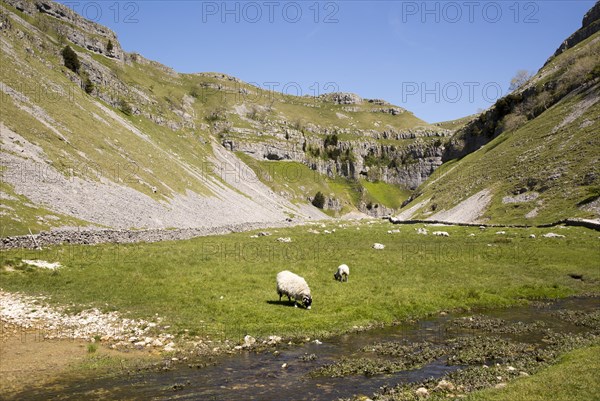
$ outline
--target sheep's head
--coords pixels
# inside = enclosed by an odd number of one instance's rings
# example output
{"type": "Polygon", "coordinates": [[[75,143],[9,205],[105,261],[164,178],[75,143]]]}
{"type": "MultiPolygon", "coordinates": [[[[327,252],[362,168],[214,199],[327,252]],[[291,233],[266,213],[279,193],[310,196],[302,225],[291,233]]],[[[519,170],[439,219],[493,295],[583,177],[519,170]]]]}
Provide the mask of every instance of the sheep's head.
{"type": "Polygon", "coordinates": [[[341,274],[340,276],[339,272],[335,272],[337,273],[334,273],[334,279],[338,281],[342,280],[341,279],[341,274]]]}
{"type": "Polygon", "coordinates": [[[311,309],[312,299],[310,295],[304,295],[302,298],[302,303],[306,309],[311,309]]]}

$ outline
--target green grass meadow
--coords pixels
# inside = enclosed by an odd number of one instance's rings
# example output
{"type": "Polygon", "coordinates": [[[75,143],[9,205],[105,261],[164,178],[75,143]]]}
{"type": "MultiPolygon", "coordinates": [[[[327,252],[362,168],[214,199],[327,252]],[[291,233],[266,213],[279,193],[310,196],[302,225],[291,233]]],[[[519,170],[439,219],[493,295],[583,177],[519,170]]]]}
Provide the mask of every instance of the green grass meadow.
{"type": "Polygon", "coordinates": [[[600,346],[594,346],[573,351],[562,356],[557,364],[549,367],[531,377],[523,378],[511,383],[505,389],[489,389],[473,393],[467,397],[465,401],[544,401],[550,399],[554,401],[592,401],[600,399],[600,382],[596,376],[600,368],[600,346]]]}
{"type": "Polygon", "coordinates": [[[119,311],[127,316],[153,320],[157,314],[170,326],[169,332],[207,337],[237,339],[245,334],[261,337],[275,334],[288,337],[323,336],[350,331],[355,327],[423,317],[434,312],[462,308],[508,306],[529,299],[563,297],[576,294],[600,293],[599,240],[597,232],[578,227],[543,229],[506,229],[507,235],[497,235],[494,229],[455,227],[428,227],[431,231],[439,229],[449,232],[450,237],[416,235],[416,225],[395,226],[383,221],[372,223],[339,222],[274,230],[271,236],[251,238],[252,232],[200,238],[184,241],[147,244],[83,246],[65,245],[41,251],[15,250],[1,252],[0,286],[3,290],[50,296],[51,302],[67,306],[72,313],[90,307],[119,311]],[[311,288],[314,301],[312,311],[292,307],[287,301],[279,303],[275,288],[275,275],[284,268],[304,276],[311,288]],[[18,265],[19,259],[40,259],[64,264],[64,268],[56,272],[33,269],[8,271],[7,266],[18,265]],[[334,281],[333,273],[340,263],[349,264],[351,271],[348,284],[334,281]],[[540,234],[552,231],[564,234],[566,239],[541,238],[540,234]],[[315,234],[307,232],[311,227],[320,231],[336,229],[332,234],[315,234]],[[385,250],[371,249],[374,242],[386,244],[385,250]],[[584,281],[571,279],[570,273],[583,274],[584,281]],[[277,237],[291,237],[292,243],[279,243],[277,237]],[[399,229],[401,233],[387,234],[389,229],[399,229]],[[527,237],[532,233],[537,234],[536,240],[527,237]]]}

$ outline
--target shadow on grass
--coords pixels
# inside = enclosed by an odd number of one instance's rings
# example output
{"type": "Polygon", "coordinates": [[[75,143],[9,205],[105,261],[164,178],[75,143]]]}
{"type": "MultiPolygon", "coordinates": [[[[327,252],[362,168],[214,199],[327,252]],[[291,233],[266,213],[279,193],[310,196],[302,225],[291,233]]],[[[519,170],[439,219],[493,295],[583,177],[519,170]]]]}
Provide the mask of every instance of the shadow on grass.
{"type": "Polygon", "coordinates": [[[294,307],[294,301],[280,300],[282,301],[276,300],[278,301],[269,300],[265,302],[271,305],[278,305],[283,306],[294,307]]]}

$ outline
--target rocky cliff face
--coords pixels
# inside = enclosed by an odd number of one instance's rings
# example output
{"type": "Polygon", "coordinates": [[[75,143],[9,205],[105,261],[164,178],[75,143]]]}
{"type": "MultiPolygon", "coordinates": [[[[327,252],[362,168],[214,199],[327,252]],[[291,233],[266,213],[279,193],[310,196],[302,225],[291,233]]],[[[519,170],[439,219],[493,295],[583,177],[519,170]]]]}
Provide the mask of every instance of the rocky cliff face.
{"type": "MultiPolygon", "coordinates": [[[[234,125],[225,127],[220,123],[214,126],[215,130],[221,131],[221,140],[224,147],[230,151],[243,152],[258,160],[288,160],[302,163],[330,178],[341,177],[357,180],[361,178],[372,181],[376,180],[399,185],[409,189],[416,189],[441,164],[447,140],[452,135],[452,131],[434,127],[420,127],[400,129],[388,125],[375,129],[344,128],[337,126],[327,126],[315,121],[299,127],[285,120],[275,120],[259,123],[254,120],[252,128],[239,128],[234,125]]],[[[407,111],[388,104],[381,100],[364,100],[354,94],[334,93],[320,97],[328,101],[342,105],[354,105],[354,109],[346,107],[344,110],[348,117],[362,110],[358,107],[367,106],[370,113],[385,113],[396,116],[407,111]]]]}
{"type": "Polygon", "coordinates": [[[68,7],[62,4],[47,0],[2,0],[20,11],[29,15],[34,16],[39,13],[54,17],[58,22],[53,26],[71,42],[91,51],[95,53],[102,54],[119,60],[123,60],[125,54],[120,46],[115,33],[108,28],[84,18],[68,7]],[[108,51],[107,47],[109,39],[113,45],[112,50],[108,51]]]}
{"type": "Polygon", "coordinates": [[[567,49],[571,48],[600,30],[600,2],[597,2],[585,15],[582,22],[582,27],[563,42],[556,51],[553,56],[554,57],[562,53],[567,49]]]}

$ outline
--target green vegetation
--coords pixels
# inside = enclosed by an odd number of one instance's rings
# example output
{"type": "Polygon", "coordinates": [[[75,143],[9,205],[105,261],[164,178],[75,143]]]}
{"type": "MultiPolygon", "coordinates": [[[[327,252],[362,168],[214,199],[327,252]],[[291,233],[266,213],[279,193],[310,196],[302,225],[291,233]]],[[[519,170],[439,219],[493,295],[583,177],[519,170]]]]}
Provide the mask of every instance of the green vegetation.
{"type": "Polygon", "coordinates": [[[133,112],[132,106],[129,103],[129,102],[124,99],[120,99],[119,104],[119,108],[123,114],[128,115],[126,116],[131,116],[133,112]]]}
{"type": "Polygon", "coordinates": [[[66,45],[62,51],[63,61],[65,66],[69,69],[76,73],[79,73],[80,63],[77,55],[70,46],[66,45]]]}
{"type": "Polygon", "coordinates": [[[563,356],[557,364],[548,367],[542,371],[531,377],[522,378],[509,384],[503,389],[490,389],[474,393],[463,399],[467,401],[545,401],[551,399],[555,401],[584,401],[597,400],[600,393],[600,383],[597,379],[597,374],[600,369],[600,346],[594,346],[573,351],[563,356]]]}
{"type": "Polygon", "coordinates": [[[370,182],[362,179],[361,182],[367,192],[367,199],[373,203],[376,203],[394,209],[399,209],[401,206],[403,201],[407,199],[410,195],[411,191],[402,188],[398,186],[380,181],[374,182],[370,182]]]}
{"type": "Polygon", "coordinates": [[[595,266],[599,257],[597,233],[586,229],[573,227],[560,231],[567,236],[562,239],[540,238],[548,229],[509,229],[501,241],[494,231],[460,227],[445,227],[451,236],[447,238],[417,235],[414,226],[399,226],[401,234],[388,234],[390,223],[363,224],[349,222],[346,227],[338,227],[339,223],[324,223],[329,230],[336,228],[334,235],[318,235],[309,232],[306,226],[277,230],[276,236],[291,237],[292,243],[279,243],[271,236],[251,238],[251,232],[181,241],[149,244],[82,246],[60,246],[41,251],[14,250],[1,252],[2,266],[23,259],[38,259],[61,262],[65,267],[54,273],[38,269],[30,271],[0,271],[3,290],[49,295],[54,303],[114,309],[130,316],[152,320],[158,313],[179,335],[187,329],[190,335],[238,339],[247,333],[261,338],[273,334],[296,337],[307,336],[313,337],[348,331],[354,327],[423,317],[441,310],[461,308],[507,306],[533,299],[562,297],[575,294],[600,294],[600,273],[595,266]],[[285,302],[279,303],[274,287],[276,273],[287,268],[305,277],[311,288],[314,301],[312,310],[295,309],[285,302]],[[353,277],[343,286],[333,280],[332,273],[340,263],[348,263],[353,277]],[[374,250],[371,246],[375,242],[386,244],[385,250],[374,250]],[[575,280],[568,274],[583,274],[584,280],[575,280]],[[537,234],[537,239],[527,238],[532,233],[537,234]]]}
{"type": "Polygon", "coordinates": [[[331,179],[318,173],[302,163],[287,161],[259,161],[241,152],[235,153],[245,164],[251,168],[261,182],[268,186],[276,193],[284,193],[286,198],[290,199],[296,203],[306,202],[307,198],[314,196],[317,192],[321,192],[325,196],[332,197],[339,200],[342,204],[342,213],[349,211],[354,207],[350,206],[357,203],[358,194],[349,181],[342,178],[331,179]]]}
{"type": "Polygon", "coordinates": [[[444,129],[448,129],[453,131],[457,131],[462,128],[468,123],[476,118],[479,115],[471,115],[469,116],[464,117],[457,119],[448,121],[440,122],[433,124],[434,125],[444,129]]]}
{"type": "Polygon", "coordinates": [[[94,90],[95,87],[90,78],[86,76],[83,83],[84,87],[84,91],[88,94],[92,94],[94,90]]]}

